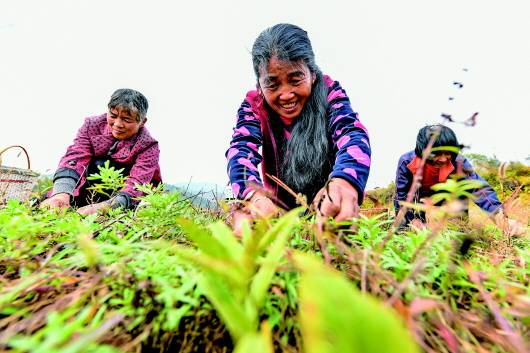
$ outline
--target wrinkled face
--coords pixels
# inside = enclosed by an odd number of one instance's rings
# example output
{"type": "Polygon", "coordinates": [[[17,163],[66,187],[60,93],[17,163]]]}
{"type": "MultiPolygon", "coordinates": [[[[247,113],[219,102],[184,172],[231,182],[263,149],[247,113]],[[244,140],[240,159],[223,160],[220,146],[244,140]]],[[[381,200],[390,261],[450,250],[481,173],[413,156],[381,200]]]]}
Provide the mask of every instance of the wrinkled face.
{"type": "Polygon", "coordinates": [[[138,131],[144,124],[146,120],[139,122],[137,118],[136,114],[131,114],[128,110],[118,106],[118,107],[110,109],[107,115],[107,122],[111,129],[113,136],[118,139],[123,140],[127,139],[135,135],[138,131]]]}
{"type": "Polygon", "coordinates": [[[438,168],[440,168],[448,165],[451,163],[452,155],[452,154],[446,151],[437,151],[432,153],[429,159],[429,163],[434,166],[438,168]]]}
{"type": "Polygon", "coordinates": [[[275,58],[271,58],[266,68],[260,69],[259,88],[269,106],[284,119],[294,119],[300,115],[305,104],[311,93],[315,78],[305,63],[299,62],[282,61],[275,58]]]}

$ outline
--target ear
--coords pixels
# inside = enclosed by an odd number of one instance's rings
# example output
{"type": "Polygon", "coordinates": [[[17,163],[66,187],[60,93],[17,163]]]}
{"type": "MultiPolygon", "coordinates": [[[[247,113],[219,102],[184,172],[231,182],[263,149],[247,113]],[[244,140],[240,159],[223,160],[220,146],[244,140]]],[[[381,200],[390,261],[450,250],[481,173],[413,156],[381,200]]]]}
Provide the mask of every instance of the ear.
{"type": "Polygon", "coordinates": [[[311,75],[312,85],[315,83],[316,79],[316,76],[313,72],[311,75]]]}
{"type": "Polygon", "coordinates": [[[147,121],[147,116],[146,119],[145,117],[141,123],[140,122],[140,127],[143,127],[147,121]]]}
{"type": "Polygon", "coordinates": [[[264,97],[263,92],[260,86],[258,84],[257,89],[257,91],[260,96],[263,97],[264,97]]]}

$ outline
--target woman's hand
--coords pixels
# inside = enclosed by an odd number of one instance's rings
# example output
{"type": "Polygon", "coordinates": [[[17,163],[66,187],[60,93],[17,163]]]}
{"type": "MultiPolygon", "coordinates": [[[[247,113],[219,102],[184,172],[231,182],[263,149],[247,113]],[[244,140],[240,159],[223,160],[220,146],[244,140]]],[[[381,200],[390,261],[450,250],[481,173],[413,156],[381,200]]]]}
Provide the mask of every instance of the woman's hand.
{"type": "Polygon", "coordinates": [[[70,206],[70,195],[66,193],[59,193],[48,198],[42,202],[41,203],[39,207],[42,208],[69,208],[70,206]]]}
{"type": "Polygon", "coordinates": [[[246,222],[250,226],[255,218],[268,218],[276,216],[280,214],[281,209],[275,205],[273,201],[262,193],[256,192],[251,198],[243,209],[235,211],[233,214],[233,224],[234,234],[239,237],[242,235],[243,225],[246,222]]]}
{"type": "Polygon", "coordinates": [[[525,228],[523,224],[519,221],[514,219],[510,219],[502,210],[496,213],[494,218],[497,226],[498,227],[503,230],[504,233],[510,236],[523,236],[525,233],[525,228]]]}
{"type": "Polygon", "coordinates": [[[416,218],[415,218],[410,222],[411,226],[421,230],[426,228],[426,226],[420,219],[416,218]]]}
{"type": "Polygon", "coordinates": [[[359,215],[358,195],[357,191],[350,183],[343,179],[339,178],[332,178],[317,194],[313,201],[313,206],[317,212],[317,223],[320,227],[329,217],[333,217],[337,221],[351,220],[359,215]]]}
{"type": "Polygon", "coordinates": [[[273,201],[268,197],[264,194],[260,192],[256,192],[250,199],[246,207],[250,213],[253,217],[262,218],[269,218],[278,215],[280,211],[279,207],[275,205],[273,201]]]}
{"type": "Polygon", "coordinates": [[[234,234],[239,238],[243,235],[244,223],[247,223],[249,227],[251,226],[253,218],[247,211],[243,209],[244,210],[236,210],[233,214],[232,218],[233,217],[232,221],[234,234]]]}
{"type": "Polygon", "coordinates": [[[107,211],[109,210],[111,206],[109,202],[107,201],[103,201],[103,202],[92,204],[87,205],[80,208],[76,211],[81,215],[88,215],[96,213],[102,213],[107,211]]]}

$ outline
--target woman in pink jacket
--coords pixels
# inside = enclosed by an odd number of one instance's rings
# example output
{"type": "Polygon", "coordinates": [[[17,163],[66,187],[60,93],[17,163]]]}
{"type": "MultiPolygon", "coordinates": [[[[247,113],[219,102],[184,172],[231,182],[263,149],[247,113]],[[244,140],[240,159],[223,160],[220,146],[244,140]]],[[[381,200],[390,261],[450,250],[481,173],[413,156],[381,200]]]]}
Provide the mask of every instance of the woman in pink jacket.
{"type": "Polygon", "coordinates": [[[108,104],[108,112],[104,114],[86,118],[84,123],[79,130],[73,144],[67,148],[66,154],[60,160],[59,167],[53,176],[53,189],[49,197],[43,202],[41,206],[57,208],[79,207],[78,212],[82,214],[90,214],[102,210],[119,207],[130,208],[135,205],[135,198],[143,194],[134,185],[148,183],[157,184],[161,182],[158,142],[149,133],[145,127],[148,102],[144,95],[137,91],[130,89],[118,89],[112,95],[108,104]],[[128,177],[124,188],[109,200],[99,195],[94,195],[87,188],[91,185],[86,176],[98,172],[98,166],[102,165],[107,161],[116,168],[124,168],[124,174],[128,177]]]}

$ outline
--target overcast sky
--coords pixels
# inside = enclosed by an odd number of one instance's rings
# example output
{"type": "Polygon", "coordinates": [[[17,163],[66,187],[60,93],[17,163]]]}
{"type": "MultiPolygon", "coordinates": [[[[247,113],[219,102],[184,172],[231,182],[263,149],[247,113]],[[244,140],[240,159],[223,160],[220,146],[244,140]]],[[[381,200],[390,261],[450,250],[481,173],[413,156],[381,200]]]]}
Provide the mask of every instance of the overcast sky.
{"type": "MultiPolygon", "coordinates": [[[[0,0],[0,148],[12,144],[25,145],[32,157],[33,169],[52,173],[86,116],[104,113],[110,95],[115,89],[125,87],[137,89],[146,95],[150,103],[147,127],[160,142],[163,177],[169,183],[188,181],[227,183],[225,153],[228,146],[237,110],[247,91],[256,85],[249,54],[253,41],[263,29],[280,22],[297,24],[309,32],[319,67],[345,88],[355,109],[370,132],[373,158],[368,187],[385,186],[393,179],[399,155],[414,148],[416,132],[427,123],[441,122],[440,113],[445,112],[462,121],[478,111],[477,127],[452,125],[462,143],[472,146],[470,152],[495,155],[502,160],[524,160],[530,153],[528,134],[530,130],[530,2],[526,0],[364,1],[275,1],[228,1],[34,0],[0,0]],[[452,84],[455,80],[465,84],[461,90],[452,84]]],[[[21,165],[13,153],[4,162],[21,165]]]]}

